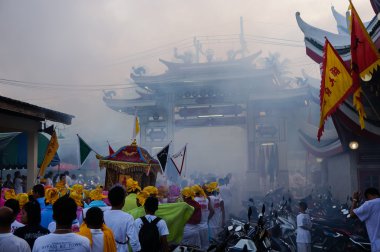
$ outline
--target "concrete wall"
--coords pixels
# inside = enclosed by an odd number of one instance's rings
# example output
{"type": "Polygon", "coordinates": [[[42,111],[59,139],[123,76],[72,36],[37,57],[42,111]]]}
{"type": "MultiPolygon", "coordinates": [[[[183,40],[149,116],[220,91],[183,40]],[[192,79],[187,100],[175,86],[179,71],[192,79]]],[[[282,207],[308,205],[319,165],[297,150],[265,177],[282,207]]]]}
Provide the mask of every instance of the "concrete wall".
{"type": "Polygon", "coordinates": [[[347,195],[352,195],[353,190],[356,190],[357,185],[357,176],[356,167],[353,162],[350,162],[350,153],[344,153],[339,155],[332,157],[326,160],[327,172],[327,186],[331,186],[333,196],[342,202],[346,200],[347,195]]]}

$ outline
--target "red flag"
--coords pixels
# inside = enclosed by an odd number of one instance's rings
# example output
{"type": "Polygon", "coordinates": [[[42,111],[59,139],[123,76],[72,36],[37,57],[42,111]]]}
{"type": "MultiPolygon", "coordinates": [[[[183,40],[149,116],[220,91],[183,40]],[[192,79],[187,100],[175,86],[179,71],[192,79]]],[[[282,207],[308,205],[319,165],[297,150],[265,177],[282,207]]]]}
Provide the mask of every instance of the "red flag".
{"type": "Polygon", "coordinates": [[[353,79],[354,92],[353,102],[358,112],[360,124],[362,129],[364,128],[364,117],[366,117],[363,105],[361,100],[361,96],[362,90],[361,91],[360,78],[367,80],[371,78],[374,71],[376,71],[380,63],[380,56],[372,40],[362,22],[355,8],[350,0],[351,18],[350,26],[351,34],[351,75],[353,79]]]}
{"type": "Polygon", "coordinates": [[[109,143],[108,144],[109,152],[109,156],[113,155],[115,153],[113,149],[109,143]]]}

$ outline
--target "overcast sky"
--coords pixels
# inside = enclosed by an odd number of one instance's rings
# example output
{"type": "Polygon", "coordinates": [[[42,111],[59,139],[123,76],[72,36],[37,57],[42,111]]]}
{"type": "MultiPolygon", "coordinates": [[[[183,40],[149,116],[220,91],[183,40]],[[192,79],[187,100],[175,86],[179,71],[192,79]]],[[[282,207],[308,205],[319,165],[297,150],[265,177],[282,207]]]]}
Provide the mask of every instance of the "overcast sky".
{"type": "MultiPolygon", "coordinates": [[[[233,39],[239,32],[239,17],[244,16],[244,28],[249,41],[248,46],[251,53],[262,50],[265,57],[269,52],[277,52],[291,61],[290,67],[294,75],[300,75],[301,67],[314,76],[318,74],[318,66],[306,57],[302,33],[298,27],[294,15],[298,10],[305,21],[317,27],[336,32],[336,25],[330,9],[332,4],[342,14],[347,10],[348,1],[335,0],[165,0],[37,0],[0,0],[0,78],[44,84],[38,88],[17,87],[0,84],[0,94],[75,115],[73,125],[66,129],[67,141],[72,141],[75,133],[79,133],[91,141],[103,143],[108,139],[118,147],[124,144],[131,136],[130,118],[108,109],[103,102],[101,89],[108,85],[128,83],[131,67],[142,65],[148,68],[150,74],[156,74],[165,70],[157,59],[162,58],[169,60],[173,58],[173,48],[178,47],[180,52],[192,49],[192,38],[197,35],[205,49],[213,49],[217,52],[216,59],[224,59],[226,50],[237,49],[238,43],[233,39]],[[268,39],[259,42],[258,37],[271,37],[275,43],[282,43],[287,45],[278,45],[268,44],[268,39]],[[209,40],[223,34],[220,40],[209,40]],[[87,87],[98,89],[89,91],[87,87]]],[[[364,22],[370,20],[374,15],[369,1],[356,1],[355,5],[364,22]]],[[[244,142],[246,137],[242,131],[233,131],[237,134],[233,139],[244,142]]],[[[133,93],[134,89],[122,89],[121,95],[133,93]]],[[[245,151],[243,144],[237,151],[245,151]]],[[[203,129],[204,134],[211,129],[203,129]]]]}

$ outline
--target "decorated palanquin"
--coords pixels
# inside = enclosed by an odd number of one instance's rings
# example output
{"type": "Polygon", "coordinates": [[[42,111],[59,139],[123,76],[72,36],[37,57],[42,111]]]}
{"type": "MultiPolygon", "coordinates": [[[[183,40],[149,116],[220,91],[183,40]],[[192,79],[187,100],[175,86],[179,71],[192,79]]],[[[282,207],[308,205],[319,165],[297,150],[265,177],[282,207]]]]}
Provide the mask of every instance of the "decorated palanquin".
{"type": "Polygon", "coordinates": [[[139,182],[139,184],[142,188],[149,185],[154,186],[157,178],[157,173],[161,171],[158,161],[153,158],[145,149],[140,147],[135,143],[135,142],[131,143],[133,144],[122,147],[113,154],[108,156],[104,157],[98,155],[97,157],[99,160],[99,166],[101,169],[105,168],[106,170],[105,189],[107,190],[115,184],[119,183],[125,185],[126,181],[130,177],[139,182]]]}

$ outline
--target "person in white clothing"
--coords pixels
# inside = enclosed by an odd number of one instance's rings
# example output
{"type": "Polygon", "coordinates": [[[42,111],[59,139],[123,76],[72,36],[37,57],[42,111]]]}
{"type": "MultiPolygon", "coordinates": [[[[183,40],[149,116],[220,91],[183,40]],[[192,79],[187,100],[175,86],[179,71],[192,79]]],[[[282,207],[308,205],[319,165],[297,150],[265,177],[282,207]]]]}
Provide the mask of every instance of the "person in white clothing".
{"type": "Polygon", "coordinates": [[[133,217],[129,214],[122,211],[125,201],[126,194],[126,190],[120,185],[116,185],[109,190],[108,197],[109,201],[112,207],[111,210],[104,211],[104,219],[105,223],[113,232],[116,244],[117,251],[120,252],[128,251],[128,242],[131,247],[133,252],[140,251],[141,249],[136,229],[135,229],[133,217]]]}
{"type": "Polygon", "coordinates": [[[354,192],[352,198],[353,198],[353,202],[350,213],[351,217],[356,217],[360,219],[360,221],[365,222],[366,227],[367,231],[371,244],[371,252],[380,252],[380,196],[379,191],[375,188],[367,188],[364,194],[366,201],[358,208],[358,201],[360,200],[359,196],[360,196],[358,192],[354,192]]]}
{"type": "Polygon", "coordinates": [[[169,248],[167,240],[167,236],[169,235],[169,231],[165,220],[158,218],[155,214],[158,208],[159,202],[156,197],[148,197],[144,203],[144,207],[146,215],[142,217],[135,220],[134,224],[139,235],[139,239],[141,246],[141,252],[149,252],[153,249],[148,247],[153,247],[158,250],[153,251],[168,252],[169,248]],[[158,237],[146,237],[144,233],[146,229],[143,227],[146,225],[151,225],[155,225],[156,231],[158,231],[158,237]]]}
{"type": "Polygon", "coordinates": [[[311,252],[311,232],[310,232],[312,225],[311,220],[309,214],[306,213],[307,205],[304,201],[299,203],[299,208],[300,212],[297,216],[297,235],[296,239],[297,245],[297,251],[300,252],[311,252]]]}
{"type": "Polygon", "coordinates": [[[31,250],[27,242],[24,240],[16,236],[11,233],[11,223],[13,222],[14,218],[13,214],[11,209],[7,207],[1,207],[0,210],[0,252],[10,252],[8,251],[17,252],[30,252],[31,250]]]}
{"type": "Polygon", "coordinates": [[[207,191],[211,206],[215,213],[211,215],[209,221],[209,234],[210,238],[216,238],[218,234],[222,231],[225,224],[225,219],[224,202],[222,198],[220,197],[219,192],[218,183],[216,182],[212,182],[207,185],[206,186],[206,191],[207,191]]]}
{"type": "Polygon", "coordinates": [[[191,187],[195,194],[195,196],[194,200],[200,204],[201,208],[201,222],[197,225],[201,226],[199,231],[201,240],[201,249],[205,250],[209,247],[208,222],[210,218],[214,213],[214,209],[211,206],[210,202],[207,197],[202,188],[198,185],[195,185],[191,187]]]}
{"type": "Polygon", "coordinates": [[[55,232],[38,238],[36,240],[33,247],[33,252],[48,252],[52,251],[59,252],[91,252],[90,244],[90,240],[85,237],[76,234],[72,232],[71,226],[73,221],[76,217],[77,206],[74,200],[67,196],[65,196],[60,198],[54,203],[53,208],[53,218],[56,222],[56,228],[55,232]]]}
{"type": "Polygon", "coordinates": [[[11,233],[14,233],[14,231],[21,227],[24,227],[25,225],[16,220],[17,217],[20,211],[20,208],[19,203],[17,200],[13,199],[9,199],[5,202],[4,206],[8,207],[11,209],[12,209],[14,220],[11,225],[11,233]]]}
{"type": "Polygon", "coordinates": [[[191,247],[201,248],[201,236],[200,238],[201,232],[200,233],[201,228],[200,223],[202,214],[201,211],[201,205],[196,201],[194,199],[195,194],[191,187],[184,187],[181,192],[183,200],[189,205],[193,207],[194,211],[192,215],[187,222],[184,228],[183,237],[181,244],[184,245],[193,246],[191,247]]]}
{"type": "Polygon", "coordinates": [[[21,175],[19,171],[16,171],[14,175],[14,189],[16,194],[23,193],[23,189],[22,187],[23,181],[21,177],[21,175]]]}

